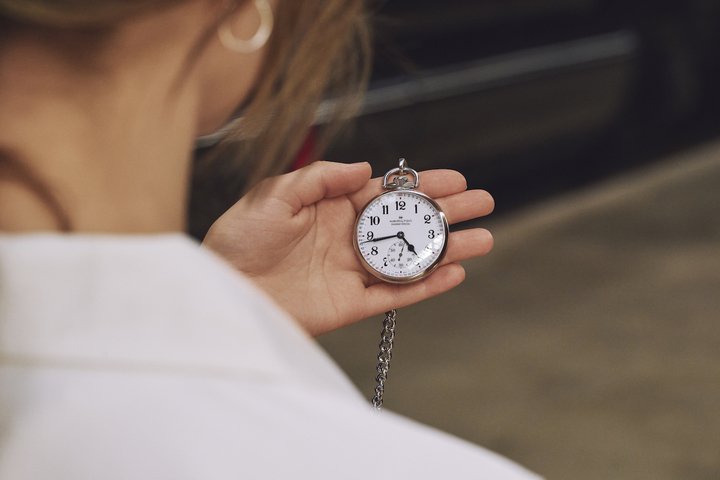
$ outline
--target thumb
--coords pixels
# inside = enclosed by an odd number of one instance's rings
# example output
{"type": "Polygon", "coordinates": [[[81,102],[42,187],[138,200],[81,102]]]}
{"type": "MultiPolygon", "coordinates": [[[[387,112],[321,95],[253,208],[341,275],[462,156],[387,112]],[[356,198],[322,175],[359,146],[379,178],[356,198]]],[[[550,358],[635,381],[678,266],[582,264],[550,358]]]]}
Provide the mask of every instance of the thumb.
{"type": "Polygon", "coordinates": [[[308,166],[280,177],[276,185],[276,195],[290,205],[294,213],[325,198],[331,198],[356,192],[366,185],[370,178],[372,173],[369,163],[365,162],[350,164],[322,161],[316,161],[308,166]]]}

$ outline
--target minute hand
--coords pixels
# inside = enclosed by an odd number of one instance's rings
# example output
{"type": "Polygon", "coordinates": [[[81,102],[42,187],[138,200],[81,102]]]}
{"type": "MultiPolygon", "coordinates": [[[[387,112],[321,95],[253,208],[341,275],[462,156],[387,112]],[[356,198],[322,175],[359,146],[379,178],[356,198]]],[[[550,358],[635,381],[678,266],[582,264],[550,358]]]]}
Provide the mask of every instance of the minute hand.
{"type": "Polygon", "coordinates": [[[385,236],[385,237],[374,238],[374,239],[361,242],[359,243],[363,244],[372,242],[376,242],[392,238],[398,238],[398,234],[394,234],[394,235],[385,236]]]}

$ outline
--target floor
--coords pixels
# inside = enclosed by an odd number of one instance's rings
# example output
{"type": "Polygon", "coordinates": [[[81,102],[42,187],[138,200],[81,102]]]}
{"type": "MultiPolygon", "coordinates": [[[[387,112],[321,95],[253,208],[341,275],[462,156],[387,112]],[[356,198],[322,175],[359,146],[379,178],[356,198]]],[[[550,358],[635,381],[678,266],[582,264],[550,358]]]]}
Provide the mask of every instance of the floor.
{"type": "MultiPolygon", "coordinates": [[[[496,234],[496,248],[490,256],[467,264],[468,277],[464,285],[439,298],[400,311],[398,336],[386,400],[387,408],[435,426],[510,457],[550,479],[622,480],[629,479],[720,480],[720,146],[718,142],[669,158],[653,166],[502,218],[483,222],[496,234]]],[[[370,393],[380,318],[322,337],[321,343],[364,392],[370,393]]]]}

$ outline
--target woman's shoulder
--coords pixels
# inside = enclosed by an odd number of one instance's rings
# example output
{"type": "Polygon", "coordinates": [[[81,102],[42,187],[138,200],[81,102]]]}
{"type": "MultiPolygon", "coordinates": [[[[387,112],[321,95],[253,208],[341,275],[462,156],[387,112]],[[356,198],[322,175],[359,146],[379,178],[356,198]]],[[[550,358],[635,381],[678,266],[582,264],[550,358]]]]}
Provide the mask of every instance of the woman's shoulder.
{"type": "Polygon", "coordinates": [[[0,478],[117,479],[153,477],[157,479],[200,478],[228,479],[241,478],[452,478],[535,479],[519,467],[491,453],[387,412],[376,414],[369,406],[332,390],[314,389],[299,385],[244,377],[193,375],[47,370],[24,376],[23,382],[3,385],[16,392],[13,399],[5,397],[2,403],[22,405],[10,421],[4,423],[0,436],[4,451],[0,459],[0,478]]]}
{"type": "Polygon", "coordinates": [[[187,238],[50,238],[0,239],[0,439],[0,478],[108,479],[152,478],[283,478],[287,477],[344,478],[443,478],[448,477],[512,479],[533,478],[518,467],[481,449],[390,414],[376,415],[322,350],[248,280],[187,238]]]}
{"type": "Polygon", "coordinates": [[[93,368],[125,368],[158,370],[242,372],[247,375],[334,386],[350,392],[349,383],[319,347],[268,296],[219,258],[184,235],[124,236],[60,235],[0,236],[0,355],[8,361],[17,358],[60,365],[87,365],[93,368]]]}

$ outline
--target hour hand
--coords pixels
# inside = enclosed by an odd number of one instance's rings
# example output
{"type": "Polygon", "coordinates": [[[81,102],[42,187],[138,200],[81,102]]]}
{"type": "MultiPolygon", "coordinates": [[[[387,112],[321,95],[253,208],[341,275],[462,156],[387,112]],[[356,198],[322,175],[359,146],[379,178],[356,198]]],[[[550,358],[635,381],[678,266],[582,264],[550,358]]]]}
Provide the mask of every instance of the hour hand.
{"type": "Polygon", "coordinates": [[[408,248],[408,252],[409,251],[417,256],[419,256],[415,249],[414,245],[410,244],[404,236],[405,235],[402,236],[398,235],[398,237],[402,239],[404,241],[408,248]]]}
{"type": "Polygon", "coordinates": [[[399,234],[395,234],[393,235],[386,236],[382,237],[374,238],[373,239],[361,242],[359,243],[362,244],[373,242],[376,242],[392,238],[397,238],[399,234]]]}

